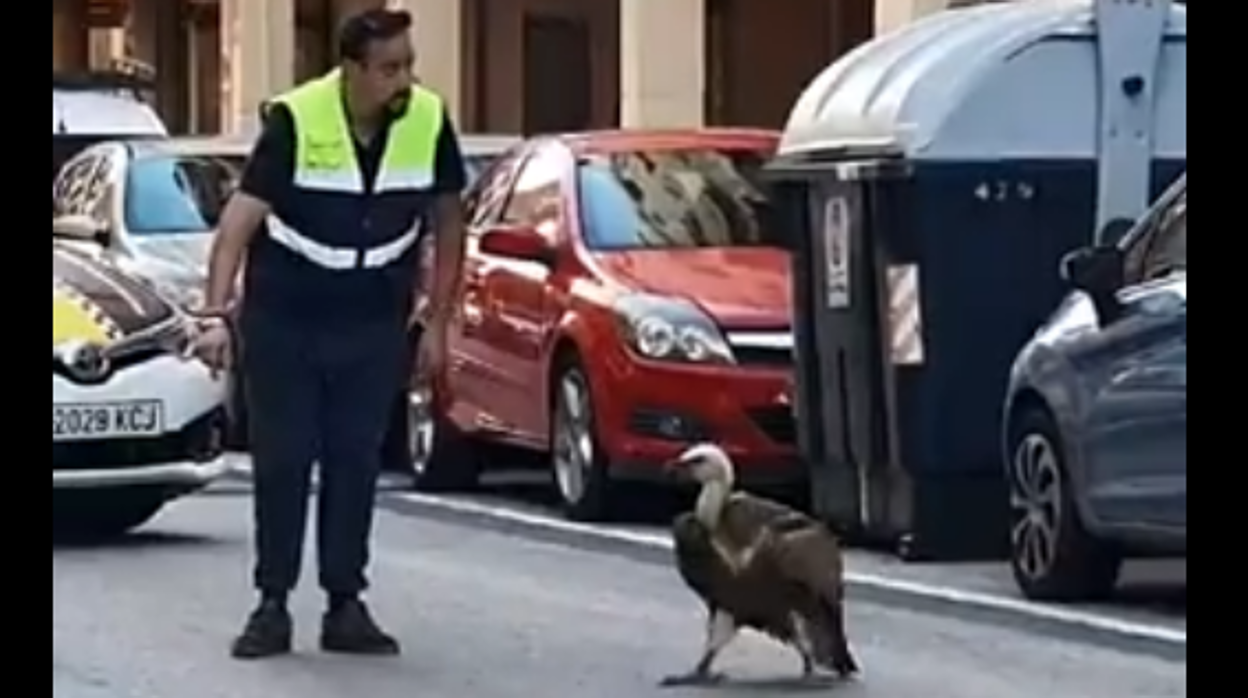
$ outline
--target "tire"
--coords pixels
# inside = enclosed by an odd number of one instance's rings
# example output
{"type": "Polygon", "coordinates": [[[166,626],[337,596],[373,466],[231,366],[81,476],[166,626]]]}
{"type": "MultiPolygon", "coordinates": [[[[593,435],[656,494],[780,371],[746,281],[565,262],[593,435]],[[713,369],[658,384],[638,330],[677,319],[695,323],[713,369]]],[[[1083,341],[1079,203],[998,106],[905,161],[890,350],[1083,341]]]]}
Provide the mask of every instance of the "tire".
{"type": "Polygon", "coordinates": [[[163,509],[167,500],[153,496],[131,496],[127,493],[85,492],[74,492],[62,496],[54,493],[53,520],[53,540],[88,541],[106,541],[122,537],[147,523],[163,509]]]}
{"type": "Polygon", "coordinates": [[[595,418],[594,401],[587,375],[577,361],[568,361],[552,381],[553,396],[551,403],[551,472],[554,488],[564,516],[570,520],[581,522],[606,522],[617,516],[622,497],[619,484],[612,479],[609,461],[600,445],[595,418]]]}
{"type": "Polygon", "coordinates": [[[479,455],[471,442],[437,407],[441,402],[432,386],[420,384],[411,391],[408,403],[408,434],[413,486],[417,491],[432,493],[468,492],[478,488],[482,469],[479,455]]]}
{"type": "Polygon", "coordinates": [[[1062,440],[1053,418],[1046,410],[1034,409],[1022,416],[1013,430],[1009,465],[1011,568],[1018,587],[1026,598],[1037,601],[1070,602],[1101,600],[1113,595],[1124,560],[1114,546],[1098,539],[1089,532],[1081,518],[1070,477],[1062,440]]]}

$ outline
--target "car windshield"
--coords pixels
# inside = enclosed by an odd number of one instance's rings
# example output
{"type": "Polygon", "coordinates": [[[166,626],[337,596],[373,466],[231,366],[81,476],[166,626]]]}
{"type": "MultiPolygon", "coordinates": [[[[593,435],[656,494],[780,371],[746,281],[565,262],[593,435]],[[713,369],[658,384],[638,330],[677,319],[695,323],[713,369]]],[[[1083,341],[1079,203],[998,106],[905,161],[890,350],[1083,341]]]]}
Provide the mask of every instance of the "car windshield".
{"type": "Polygon", "coordinates": [[[226,160],[207,157],[157,156],[137,160],[132,163],[128,174],[125,198],[125,222],[130,233],[136,235],[163,235],[208,232],[216,226],[221,210],[237,182],[238,170],[226,160]]]}
{"type": "Polygon", "coordinates": [[[696,149],[619,153],[586,157],[579,168],[580,201],[585,243],[589,249],[597,251],[755,247],[776,245],[766,228],[771,215],[769,199],[758,176],[770,153],[754,150],[696,149]]]}
{"type": "Polygon", "coordinates": [[[113,139],[115,136],[103,135],[54,135],[52,139],[53,162],[52,173],[52,178],[54,182],[66,163],[87,148],[100,142],[113,139]]]}

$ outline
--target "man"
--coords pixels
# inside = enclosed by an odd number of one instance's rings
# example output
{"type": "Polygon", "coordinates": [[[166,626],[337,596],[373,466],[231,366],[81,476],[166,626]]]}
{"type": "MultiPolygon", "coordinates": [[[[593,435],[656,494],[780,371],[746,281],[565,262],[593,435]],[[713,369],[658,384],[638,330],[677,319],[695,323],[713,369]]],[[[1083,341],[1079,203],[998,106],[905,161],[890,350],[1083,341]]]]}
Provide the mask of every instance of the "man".
{"type": "Polygon", "coordinates": [[[256,659],[290,652],[293,622],[286,603],[299,578],[313,462],[320,465],[321,489],[317,507],[319,580],[329,602],[322,622],[321,645],[325,651],[392,656],[400,651],[398,642],[379,628],[362,602],[382,444],[397,387],[406,384],[411,370],[405,338],[417,279],[416,241],[422,220],[436,221],[437,257],[433,295],[434,315],[420,340],[420,370],[437,371],[444,361],[446,312],[462,266],[464,239],[460,194],[466,179],[456,132],[438,96],[414,83],[409,13],[375,9],[348,19],[340,32],[340,68],[272,100],[266,111],[265,126],[238,190],[222,215],[211,256],[205,313],[196,343],[196,352],[217,370],[227,370],[234,353],[224,318],[230,314],[237,275],[245,259],[244,289],[238,315],[241,370],[246,375],[252,432],[257,561],[254,581],[261,599],[231,651],[239,659],[256,659]]]}

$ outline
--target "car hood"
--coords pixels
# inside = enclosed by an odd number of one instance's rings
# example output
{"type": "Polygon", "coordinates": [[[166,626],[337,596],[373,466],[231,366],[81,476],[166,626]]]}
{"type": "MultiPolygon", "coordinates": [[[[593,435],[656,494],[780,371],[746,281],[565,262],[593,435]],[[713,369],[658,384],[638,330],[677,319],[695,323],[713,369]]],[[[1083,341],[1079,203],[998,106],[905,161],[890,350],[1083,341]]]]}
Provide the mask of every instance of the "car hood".
{"type": "Polygon", "coordinates": [[[783,250],[754,248],[750,249],[700,249],[601,253],[595,256],[596,263],[612,281],[635,291],[683,299],[697,304],[720,325],[728,329],[772,329],[790,326],[792,309],[789,255],[783,250]]]}
{"type": "Polygon", "coordinates": [[[140,240],[135,243],[135,248],[141,257],[149,257],[162,264],[177,268],[184,276],[202,278],[206,276],[208,259],[213,239],[211,232],[202,234],[182,234],[158,236],[140,240]]]}
{"type": "Polygon", "coordinates": [[[123,272],[108,260],[105,253],[63,245],[53,242],[53,347],[76,341],[108,344],[173,319],[178,312],[144,283],[123,272]]]}

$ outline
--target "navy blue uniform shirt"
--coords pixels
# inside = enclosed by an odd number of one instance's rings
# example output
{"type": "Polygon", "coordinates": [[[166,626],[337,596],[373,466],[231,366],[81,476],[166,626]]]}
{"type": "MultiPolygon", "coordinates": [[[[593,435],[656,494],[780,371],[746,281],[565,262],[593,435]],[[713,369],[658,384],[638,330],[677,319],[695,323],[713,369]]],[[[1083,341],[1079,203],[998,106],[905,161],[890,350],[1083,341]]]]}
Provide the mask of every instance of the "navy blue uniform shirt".
{"type": "MultiPolygon", "coordinates": [[[[285,105],[274,104],[265,111],[264,129],[244,171],[239,189],[280,210],[294,191],[296,136],[293,116],[285,105]]],[[[294,295],[290,287],[300,283],[282,270],[283,265],[267,265],[266,269],[254,269],[255,274],[249,281],[248,295],[252,300],[251,305],[298,316],[312,313],[329,322],[339,311],[333,298],[317,298],[323,289],[307,288],[294,295]],[[291,295],[302,296],[304,303],[291,295]],[[287,277],[285,282],[273,277],[287,277]]],[[[460,195],[467,184],[466,168],[453,121],[444,113],[435,159],[434,181],[430,191],[418,195],[429,206],[440,195],[460,195]]],[[[371,195],[390,136],[388,123],[368,144],[354,140],[358,165],[362,171],[367,197],[371,195]]],[[[369,308],[341,308],[341,313],[358,316],[369,314],[369,308]]],[[[415,281],[415,255],[409,255],[413,268],[409,276],[415,281]]],[[[424,215],[426,233],[430,230],[430,211],[424,215]]],[[[249,262],[249,276],[253,275],[250,266],[261,262],[253,257],[249,262]]],[[[343,298],[343,304],[348,305],[353,301],[343,298]]]]}

